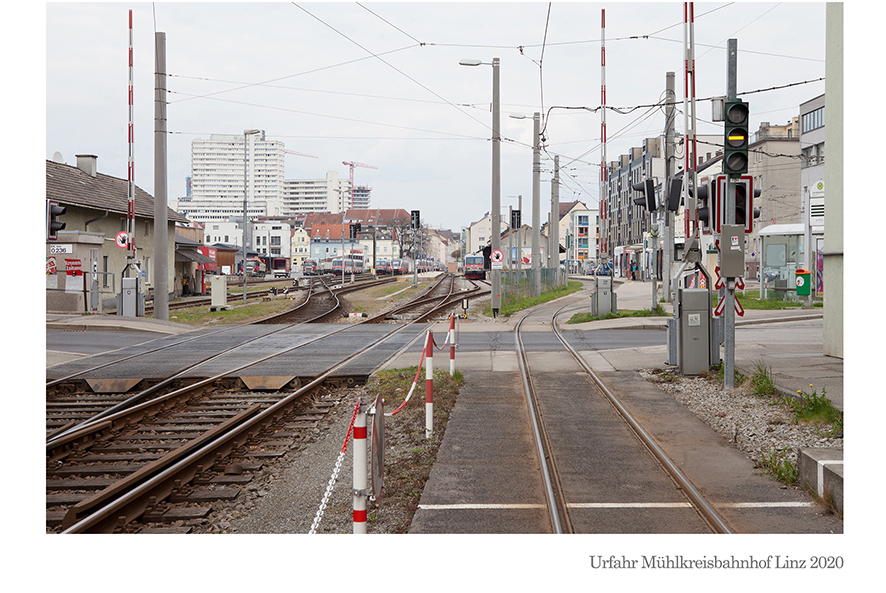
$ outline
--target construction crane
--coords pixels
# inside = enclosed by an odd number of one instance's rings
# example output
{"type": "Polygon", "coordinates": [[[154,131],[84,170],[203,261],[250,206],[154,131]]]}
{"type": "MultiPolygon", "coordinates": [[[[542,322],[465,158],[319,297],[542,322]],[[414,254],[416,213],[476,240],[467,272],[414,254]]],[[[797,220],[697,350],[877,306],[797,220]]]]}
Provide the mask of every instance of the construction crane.
{"type": "Polygon", "coordinates": [[[284,153],[290,154],[312,158],[319,158],[316,156],[297,152],[286,149],[284,149],[284,153]]]}
{"type": "Polygon", "coordinates": [[[354,168],[359,166],[360,167],[370,168],[373,169],[377,169],[377,167],[370,165],[362,163],[356,162],[343,162],[342,164],[349,166],[350,170],[350,178],[351,198],[351,202],[350,206],[352,210],[354,206],[354,168]]]}

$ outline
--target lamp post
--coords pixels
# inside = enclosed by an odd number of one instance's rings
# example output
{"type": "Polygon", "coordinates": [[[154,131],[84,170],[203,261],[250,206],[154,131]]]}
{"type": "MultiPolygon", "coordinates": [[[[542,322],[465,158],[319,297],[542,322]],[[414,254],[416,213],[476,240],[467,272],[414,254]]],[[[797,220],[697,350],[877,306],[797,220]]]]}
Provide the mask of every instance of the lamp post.
{"type": "Polygon", "coordinates": [[[341,226],[341,245],[342,247],[340,256],[342,268],[342,287],[345,283],[345,271],[344,244],[345,214],[346,214],[345,207],[345,200],[343,194],[347,194],[350,190],[344,190],[333,188],[333,191],[339,193],[341,201],[341,207],[340,207],[342,219],[341,226]]]}
{"type": "MultiPolygon", "coordinates": [[[[499,58],[495,57],[491,63],[486,63],[473,59],[460,60],[459,65],[468,66],[491,65],[493,70],[492,109],[492,179],[491,212],[492,237],[491,248],[493,252],[500,250],[500,236],[501,232],[500,215],[500,148],[501,144],[500,129],[500,97],[499,58]]],[[[493,316],[496,315],[501,306],[501,269],[494,266],[491,271],[492,279],[492,304],[493,316]]]]}
{"type": "Polygon", "coordinates": [[[243,210],[243,237],[242,260],[243,284],[243,302],[246,303],[247,299],[247,271],[246,266],[247,254],[246,243],[248,219],[247,205],[248,187],[248,169],[247,165],[248,155],[248,135],[260,134],[262,130],[254,129],[249,130],[244,130],[244,187],[243,210]]]}

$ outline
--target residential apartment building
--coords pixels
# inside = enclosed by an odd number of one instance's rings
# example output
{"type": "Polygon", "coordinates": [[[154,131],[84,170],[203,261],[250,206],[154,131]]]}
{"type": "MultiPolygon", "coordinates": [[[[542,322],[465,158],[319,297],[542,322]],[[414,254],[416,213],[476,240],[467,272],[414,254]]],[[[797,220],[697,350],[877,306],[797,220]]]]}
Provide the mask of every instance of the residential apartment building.
{"type": "MultiPolygon", "coordinates": [[[[490,213],[486,213],[484,217],[470,225],[467,230],[467,235],[466,246],[467,254],[472,254],[483,250],[485,246],[491,242],[492,236],[492,221],[490,213]]],[[[508,227],[508,221],[504,220],[507,217],[500,217],[500,233],[505,231],[508,227]]]]}
{"type": "MultiPolygon", "coordinates": [[[[291,253],[290,249],[292,232],[290,224],[277,221],[250,220],[247,229],[247,249],[261,255],[290,258],[291,253]]],[[[242,247],[242,220],[233,220],[229,222],[216,222],[206,223],[204,227],[204,241],[205,245],[224,244],[242,247]]]]}
{"type": "Polygon", "coordinates": [[[177,211],[191,220],[199,222],[225,222],[234,217],[243,217],[244,190],[247,202],[247,214],[250,218],[261,215],[278,216],[283,214],[284,143],[278,141],[266,140],[264,130],[257,134],[212,134],[209,139],[194,138],[191,145],[191,168],[190,195],[178,199],[176,206],[177,211]]]}
{"type": "Polygon", "coordinates": [[[560,257],[570,272],[578,272],[589,271],[596,264],[599,257],[599,242],[598,229],[599,219],[597,210],[588,209],[582,202],[575,202],[567,211],[561,220],[561,236],[567,252],[560,257]]]}
{"type": "MultiPolygon", "coordinates": [[[[328,171],[323,179],[284,180],[283,185],[283,196],[284,210],[288,216],[319,212],[326,212],[339,213],[350,208],[350,181],[346,179],[340,179],[337,171],[328,171]]],[[[361,192],[355,192],[355,196],[359,195],[361,204],[365,201],[368,208],[369,196],[369,188],[361,188],[361,192]]]]}

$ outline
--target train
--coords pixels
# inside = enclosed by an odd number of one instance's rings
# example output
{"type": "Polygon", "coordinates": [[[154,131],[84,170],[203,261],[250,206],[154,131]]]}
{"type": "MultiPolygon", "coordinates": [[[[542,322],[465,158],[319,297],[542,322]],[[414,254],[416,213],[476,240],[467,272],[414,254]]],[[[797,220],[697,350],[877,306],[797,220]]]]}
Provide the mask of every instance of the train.
{"type": "Polygon", "coordinates": [[[319,275],[321,272],[320,263],[315,259],[305,259],[302,265],[302,269],[303,275],[307,276],[312,275],[319,275]]]}
{"type": "Polygon", "coordinates": [[[486,272],[484,264],[484,256],[482,254],[472,254],[465,256],[463,269],[465,278],[468,279],[476,279],[485,280],[486,276],[486,272]]]}
{"type": "Polygon", "coordinates": [[[411,266],[412,260],[409,258],[400,258],[396,259],[391,259],[391,273],[394,275],[404,275],[410,273],[412,270],[411,266]]]}
{"type": "Polygon", "coordinates": [[[387,260],[383,259],[377,261],[375,269],[377,275],[386,275],[392,273],[391,262],[387,260]]]}
{"type": "Polygon", "coordinates": [[[335,274],[349,273],[358,274],[362,274],[364,267],[362,256],[346,256],[343,258],[334,258],[332,261],[332,273],[335,274]]]}

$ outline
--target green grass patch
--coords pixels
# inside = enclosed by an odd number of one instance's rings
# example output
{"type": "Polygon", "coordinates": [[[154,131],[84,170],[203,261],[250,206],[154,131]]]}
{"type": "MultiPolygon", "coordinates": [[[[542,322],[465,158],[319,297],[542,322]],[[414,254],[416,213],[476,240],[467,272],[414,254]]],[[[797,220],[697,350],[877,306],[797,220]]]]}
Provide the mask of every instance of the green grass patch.
{"type": "Polygon", "coordinates": [[[655,309],[629,310],[620,311],[615,314],[608,312],[601,316],[596,316],[590,313],[578,313],[572,316],[567,323],[571,324],[582,323],[592,321],[630,317],[645,317],[670,316],[670,314],[664,310],[661,305],[657,305],[655,309]]]}
{"type": "MultiPolygon", "coordinates": [[[[798,308],[802,308],[802,303],[795,301],[791,301],[763,298],[765,299],[759,299],[759,293],[755,293],[748,291],[743,292],[735,292],[743,309],[748,310],[777,310],[798,308]]],[[[719,295],[715,290],[712,294],[712,307],[716,307],[719,301],[719,295]]]]}
{"type": "MultiPolygon", "coordinates": [[[[536,297],[529,296],[522,290],[510,292],[503,295],[502,300],[502,305],[499,311],[499,315],[507,317],[519,311],[563,297],[583,289],[583,283],[575,281],[570,281],[565,285],[558,286],[542,292],[540,296],[536,297]]],[[[484,314],[488,316],[492,316],[492,311],[491,304],[485,308],[484,314]]]]}
{"type": "Polygon", "coordinates": [[[229,302],[233,308],[228,310],[210,311],[207,306],[176,310],[169,313],[169,321],[189,325],[197,326],[222,324],[240,324],[258,320],[273,314],[280,313],[293,306],[292,301],[282,298],[258,302],[243,305],[236,305],[229,302]]]}

